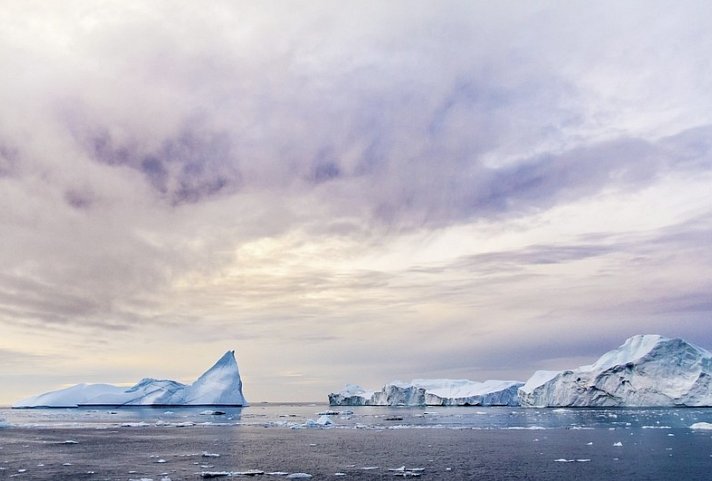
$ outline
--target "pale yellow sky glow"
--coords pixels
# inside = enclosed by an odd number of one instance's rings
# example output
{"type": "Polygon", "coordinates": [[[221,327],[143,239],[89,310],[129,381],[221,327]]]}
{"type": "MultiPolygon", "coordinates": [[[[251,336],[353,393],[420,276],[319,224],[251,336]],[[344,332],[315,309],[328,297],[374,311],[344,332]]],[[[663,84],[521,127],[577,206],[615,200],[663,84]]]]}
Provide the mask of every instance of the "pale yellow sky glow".
{"type": "Polygon", "coordinates": [[[248,401],[319,401],[348,382],[375,388],[390,380],[435,377],[524,380],[535,369],[576,367],[637,333],[658,333],[711,348],[712,269],[712,79],[710,7],[703,3],[619,3],[431,2],[300,3],[298,8],[275,4],[138,2],[94,2],[75,0],[59,8],[40,2],[9,1],[0,6],[0,60],[8,73],[0,91],[0,261],[0,406],[26,396],[80,382],[132,383],[149,376],[190,382],[228,350],[235,349],[248,401]]]}

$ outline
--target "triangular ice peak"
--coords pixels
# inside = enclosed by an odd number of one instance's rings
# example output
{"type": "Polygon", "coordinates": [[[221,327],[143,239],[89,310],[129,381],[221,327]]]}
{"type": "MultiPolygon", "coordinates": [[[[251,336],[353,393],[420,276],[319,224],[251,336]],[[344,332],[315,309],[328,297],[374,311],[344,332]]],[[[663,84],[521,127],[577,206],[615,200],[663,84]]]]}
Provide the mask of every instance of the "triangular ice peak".
{"type": "Polygon", "coordinates": [[[246,406],[247,404],[242,393],[242,383],[234,353],[234,351],[228,351],[209,369],[190,385],[185,385],[176,381],[145,378],[129,389],[106,384],[80,385],[31,397],[17,403],[14,407],[20,408],[43,407],[116,406],[246,406]]]}

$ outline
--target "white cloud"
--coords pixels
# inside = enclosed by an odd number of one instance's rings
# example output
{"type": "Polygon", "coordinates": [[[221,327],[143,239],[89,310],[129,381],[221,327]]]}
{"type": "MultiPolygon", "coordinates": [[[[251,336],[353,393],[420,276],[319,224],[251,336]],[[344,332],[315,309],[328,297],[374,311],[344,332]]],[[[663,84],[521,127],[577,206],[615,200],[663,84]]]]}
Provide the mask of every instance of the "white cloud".
{"type": "Polygon", "coordinates": [[[257,386],[251,398],[271,398],[287,377],[302,399],[315,398],[357,376],[376,367],[394,377],[438,375],[471,376],[497,375],[501,349],[526,351],[520,368],[506,366],[511,376],[552,361],[541,352],[554,350],[563,359],[581,354],[552,344],[576,346],[590,353],[616,338],[640,331],[673,329],[664,319],[680,319],[678,333],[702,336],[692,342],[712,341],[699,327],[710,307],[700,301],[711,262],[699,237],[709,230],[710,131],[712,100],[707,3],[543,3],[402,2],[261,4],[73,1],[59,6],[17,1],[0,6],[0,60],[8,72],[0,96],[0,226],[1,232],[0,351],[67,357],[60,371],[80,381],[85,358],[106,352],[101,371],[124,381],[147,364],[163,364],[170,375],[189,379],[223,350],[236,346],[246,377],[257,386]],[[168,360],[189,344],[202,363],[168,360]],[[535,326],[546,349],[524,349],[535,326]]]}

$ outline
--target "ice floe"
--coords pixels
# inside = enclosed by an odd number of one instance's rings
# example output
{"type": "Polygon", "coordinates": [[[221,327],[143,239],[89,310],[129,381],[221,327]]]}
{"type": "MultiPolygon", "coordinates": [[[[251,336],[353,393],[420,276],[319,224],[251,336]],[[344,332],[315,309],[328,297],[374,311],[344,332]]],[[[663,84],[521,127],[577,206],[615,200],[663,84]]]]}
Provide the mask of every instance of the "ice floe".
{"type": "Polygon", "coordinates": [[[704,422],[698,422],[691,425],[690,428],[696,430],[712,430],[712,423],[704,422]]]}

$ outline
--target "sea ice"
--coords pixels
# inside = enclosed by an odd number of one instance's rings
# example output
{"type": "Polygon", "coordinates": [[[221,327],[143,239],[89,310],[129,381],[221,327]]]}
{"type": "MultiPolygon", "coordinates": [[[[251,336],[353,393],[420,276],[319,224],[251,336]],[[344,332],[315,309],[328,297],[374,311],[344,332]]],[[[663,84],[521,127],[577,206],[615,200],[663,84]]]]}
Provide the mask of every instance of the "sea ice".
{"type": "Polygon", "coordinates": [[[321,415],[315,423],[321,426],[325,426],[333,424],[333,421],[327,416],[329,415],[321,415]]]}
{"type": "Polygon", "coordinates": [[[691,425],[690,428],[694,430],[712,430],[712,423],[704,422],[698,422],[691,425]]]}

